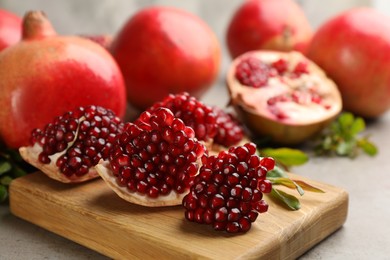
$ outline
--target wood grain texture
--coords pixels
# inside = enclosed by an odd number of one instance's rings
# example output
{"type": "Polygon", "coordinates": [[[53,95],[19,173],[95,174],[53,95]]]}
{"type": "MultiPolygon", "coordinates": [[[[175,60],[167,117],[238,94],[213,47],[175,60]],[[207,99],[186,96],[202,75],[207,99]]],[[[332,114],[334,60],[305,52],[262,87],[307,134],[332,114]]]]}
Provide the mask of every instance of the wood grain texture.
{"type": "MultiPolygon", "coordinates": [[[[120,198],[100,179],[80,184],[65,184],[54,181],[39,172],[13,180],[10,189],[10,206],[12,214],[115,259],[131,259],[136,258],[151,259],[294,259],[342,226],[346,219],[348,208],[348,193],[341,188],[292,175],[296,179],[302,179],[325,191],[327,193],[317,193],[307,192],[301,199],[302,208],[297,211],[289,211],[275,202],[269,197],[265,198],[270,205],[268,213],[260,214],[248,234],[235,235],[214,231],[210,226],[193,223],[184,219],[184,211],[181,206],[158,208],[149,208],[128,203],[120,198]]],[[[285,190],[295,194],[294,190],[285,190]]]]}

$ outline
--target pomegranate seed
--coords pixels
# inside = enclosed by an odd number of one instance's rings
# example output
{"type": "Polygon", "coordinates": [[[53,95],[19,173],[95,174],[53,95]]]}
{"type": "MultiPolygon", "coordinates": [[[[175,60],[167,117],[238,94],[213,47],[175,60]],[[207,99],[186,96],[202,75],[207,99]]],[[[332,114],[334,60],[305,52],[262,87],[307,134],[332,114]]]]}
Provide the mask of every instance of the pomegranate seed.
{"type": "Polygon", "coordinates": [[[269,77],[270,73],[270,66],[258,59],[254,57],[249,57],[241,60],[236,68],[235,76],[240,83],[247,86],[255,88],[259,88],[265,86],[268,82],[269,77]]]}
{"type": "Polygon", "coordinates": [[[101,159],[107,159],[109,149],[114,140],[113,136],[116,136],[122,129],[123,125],[120,119],[111,111],[101,107],[95,106],[90,106],[86,107],[79,107],[73,111],[69,111],[55,118],[52,123],[47,124],[43,129],[37,129],[33,130],[31,139],[33,143],[37,143],[43,148],[37,159],[44,164],[50,164],[49,156],[58,153],[64,153],[64,155],[58,158],[55,164],[61,173],[69,177],[73,175],[80,177],[88,173],[90,167],[94,166],[101,159]],[[105,125],[109,127],[102,128],[102,116],[104,116],[105,125]]]}
{"type": "MultiPolygon", "coordinates": [[[[173,115],[172,111],[166,108],[159,107],[141,114],[139,118],[132,123],[126,123],[123,128],[123,132],[119,134],[112,146],[112,150],[117,152],[111,153],[109,160],[112,168],[124,169],[130,173],[126,175],[127,186],[133,188],[135,185],[137,191],[152,199],[158,198],[159,196],[168,194],[172,191],[179,194],[185,192],[193,184],[193,180],[198,171],[198,167],[197,160],[205,153],[205,148],[195,139],[186,134],[191,132],[181,119],[177,118],[173,115]],[[199,156],[195,153],[199,151],[199,156]],[[138,135],[134,135],[135,131],[138,135]]],[[[189,215],[198,219],[202,219],[203,213],[190,213],[189,215]]],[[[199,193],[204,192],[204,188],[199,184],[197,187],[199,193]]],[[[194,205],[190,202],[185,205],[194,205]]],[[[212,188],[209,188],[209,192],[212,192],[212,188]]],[[[205,203],[209,203],[206,199],[205,203]]]]}
{"type": "MultiPolygon", "coordinates": [[[[149,114],[157,110],[162,107],[167,108],[172,111],[173,115],[168,116],[163,113],[163,116],[158,117],[168,124],[171,124],[168,120],[172,120],[172,128],[176,131],[181,130],[185,131],[186,137],[193,138],[194,136],[199,140],[205,140],[212,139],[217,133],[216,115],[211,107],[205,105],[194,97],[185,92],[174,95],[169,95],[160,102],[157,102],[148,109],[149,114]],[[174,115],[177,119],[173,119],[174,115]],[[183,127],[188,126],[189,128],[183,127]]],[[[171,137],[171,133],[166,133],[164,138],[171,137]]],[[[146,122],[149,120],[140,118],[136,120],[146,122]]],[[[162,122],[156,122],[156,124],[160,124],[162,122]]]]}
{"type": "Polygon", "coordinates": [[[194,183],[189,192],[184,198],[182,204],[186,210],[185,217],[190,221],[212,225],[215,230],[224,230],[228,232],[245,232],[249,230],[252,222],[256,220],[258,214],[266,211],[266,202],[262,200],[263,192],[268,192],[271,187],[270,182],[265,179],[267,171],[266,167],[261,165],[261,160],[256,154],[257,150],[255,144],[249,143],[242,146],[232,147],[227,151],[222,151],[218,155],[208,156],[203,156],[199,175],[194,178],[194,183]],[[202,208],[202,216],[194,217],[192,212],[202,208]]]}

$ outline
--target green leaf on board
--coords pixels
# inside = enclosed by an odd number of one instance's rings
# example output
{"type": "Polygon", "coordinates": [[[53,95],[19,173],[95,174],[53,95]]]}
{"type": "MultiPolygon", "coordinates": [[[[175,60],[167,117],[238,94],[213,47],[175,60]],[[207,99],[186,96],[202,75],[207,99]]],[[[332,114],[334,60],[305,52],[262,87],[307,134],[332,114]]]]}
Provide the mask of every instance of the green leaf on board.
{"type": "Polygon", "coordinates": [[[6,187],[0,184],[0,203],[5,201],[6,200],[8,196],[8,192],[6,187]]]}
{"type": "Polygon", "coordinates": [[[279,201],[292,210],[299,210],[301,206],[299,201],[296,197],[285,192],[274,188],[272,188],[271,192],[271,196],[272,196],[279,201]]]}
{"type": "Polygon", "coordinates": [[[7,161],[4,161],[0,162],[0,175],[4,174],[5,173],[10,171],[12,167],[11,163],[10,163],[7,161]]]}
{"type": "Polygon", "coordinates": [[[274,157],[275,161],[287,166],[296,166],[304,164],[309,160],[309,156],[301,150],[289,148],[265,148],[260,150],[261,157],[262,156],[274,157]]]}

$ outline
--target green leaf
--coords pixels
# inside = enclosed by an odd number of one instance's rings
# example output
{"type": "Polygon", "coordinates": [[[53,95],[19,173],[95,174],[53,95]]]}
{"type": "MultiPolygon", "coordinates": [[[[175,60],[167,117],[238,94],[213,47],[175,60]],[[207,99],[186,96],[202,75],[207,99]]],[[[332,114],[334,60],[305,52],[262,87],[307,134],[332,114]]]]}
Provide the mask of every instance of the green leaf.
{"type": "Polygon", "coordinates": [[[0,175],[1,175],[11,170],[12,166],[8,161],[2,161],[4,162],[0,162],[0,175]]]}
{"type": "Polygon", "coordinates": [[[8,195],[7,188],[5,186],[1,185],[0,186],[0,203],[5,201],[7,199],[8,195]]]}
{"type": "Polygon", "coordinates": [[[358,146],[363,149],[363,151],[367,154],[371,156],[375,156],[378,152],[378,150],[376,146],[368,140],[364,138],[358,141],[358,146]]]}
{"type": "Polygon", "coordinates": [[[277,166],[275,166],[273,170],[267,172],[267,178],[276,178],[280,177],[284,178],[288,178],[288,176],[286,172],[281,168],[277,166]]]}
{"type": "Polygon", "coordinates": [[[344,141],[343,141],[338,144],[336,152],[338,155],[345,156],[351,155],[353,151],[354,145],[355,147],[355,142],[353,141],[348,141],[350,142],[344,141]]]}
{"type": "Polygon", "coordinates": [[[289,178],[268,178],[272,183],[274,185],[282,185],[292,189],[296,189],[301,196],[305,195],[304,194],[304,190],[294,181],[289,178]]]}
{"type": "Polygon", "coordinates": [[[365,130],[365,123],[363,119],[359,117],[355,119],[350,128],[350,131],[351,135],[356,135],[365,130]]]}
{"type": "Polygon", "coordinates": [[[276,199],[281,202],[285,205],[292,210],[299,210],[301,206],[299,201],[296,197],[285,192],[277,189],[272,188],[271,192],[271,196],[272,196],[276,199]]]}
{"type": "Polygon", "coordinates": [[[5,176],[0,179],[0,184],[4,185],[5,186],[9,186],[11,182],[11,181],[14,179],[9,176],[5,176]]]}
{"type": "Polygon", "coordinates": [[[346,113],[341,114],[338,119],[339,124],[341,131],[348,129],[352,125],[354,121],[354,117],[352,113],[350,113],[346,112],[346,113]]]}
{"type": "Polygon", "coordinates": [[[263,156],[273,157],[276,161],[284,165],[289,166],[296,166],[301,165],[307,162],[309,159],[308,155],[306,154],[302,151],[297,149],[287,148],[265,148],[260,151],[260,154],[263,156]]]}
{"type": "Polygon", "coordinates": [[[324,193],[326,192],[322,190],[307,183],[303,181],[299,180],[292,180],[296,183],[295,184],[300,186],[303,190],[308,191],[320,193],[324,193]]]}

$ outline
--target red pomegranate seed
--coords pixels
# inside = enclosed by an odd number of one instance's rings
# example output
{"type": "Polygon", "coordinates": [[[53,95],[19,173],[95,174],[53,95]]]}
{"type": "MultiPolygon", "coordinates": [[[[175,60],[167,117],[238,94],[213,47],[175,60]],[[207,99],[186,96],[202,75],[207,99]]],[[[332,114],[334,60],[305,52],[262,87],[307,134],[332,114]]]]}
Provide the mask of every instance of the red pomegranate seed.
{"type": "Polygon", "coordinates": [[[184,197],[182,204],[185,208],[185,216],[187,220],[199,223],[212,225],[215,230],[224,230],[232,233],[241,232],[245,232],[249,230],[252,222],[256,220],[258,214],[266,211],[266,204],[262,197],[264,192],[269,192],[272,187],[270,182],[265,179],[268,168],[262,165],[271,166],[271,158],[261,158],[256,155],[256,145],[252,143],[248,143],[243,146],[232,147],[227,151],[223,151],[216,155],[212,156],[204,155],[202,159],[202,165],[199,173],[194,179],[194,184],[191,188],[189,193],[184,197]],[[197,213],[200,207],[202,210],[202,217],[194,217],[197,213]]]}
{"type": "MultiPolygon", "coordinates": [[[[173,115],[169,117],[169,120],[173,120],[173,116],[180,119],[181,123],[173,123],[173,129],[182,130],[186,131],[187,136],[192,137],[193,132],[198,140],[205,140],[212,139],[217,133],[216,116],[212,108],[204,104],[192,96],[185,92],[174,95],[169,95],[160,102],[156,103],[146,110],[150,113],[162,107],[167,108],[172,111],[173,115]],[[183,126],[188,126],[191,128],[186,128],[183,126]]],[[[170,122],[160,116],[160,121],[167,121],[166,123],[170,124],[170,122]]]]}
{"type": "MultiPolygon", "coordinates": [[[[152,109],[141,114],[139,118],[133,123],[125,123],[123,132],[119,134],[111,149],[118,152],[112,152],[109,161],[112,168],[118,168],[118,172],[126,171],[126,179],[124,181],[130,192],[134,192],[134,185],[136,191],[144,194],[150,198],[157,198],[162,195],[165,195],[173,191],[179,194],[188,190],[198,172],[198,167],[197,160],[202,156],[205,151],[204,146],[192,136],[188,136],[187,133],[192,133],[181,119],[175,117],[170,109],[162,107],[152,109]]],[[[198,219],[202,219],[203,214],[199,212],[190,216],[198,219]]],[[[202,190],[203,188],[199,183],[197,189],[202,190]]],[[[189,202],[189,207],[193,207],[193,202],[189,202]]],[[[116,177],[120,179],[123,174],[116,177]]]]}
{"type": "Polygon", "coordinates": [[[114,138],[107,139],[111,135],[115,136],[122,130],[123,124],[119,118],[111,111],[98,106],[89,106],[85,107],[80,107],[72,111],[67,112],[60,116],[54,119],[52,123],[47,124],[44,129],[36,129],[32,131],[31,140],[33,146],[36,143],[43,147],[37,159],[44,164],[50,164],[49,156],[59,153],[64,153],[59,157],[55,163],[61,173],[69,177],[73,175],[81,176],[88,173],[88,169],[96,164],[101,159],[107,159],[108,155],[107,150],[110,150],[114,138]]]}
{"type": "Polygon", "coordinates": [[[239,63],[236,68],[235,76],[240,83],[246,86],[257,88],[264,87],[268,82],[269,77],[270,73],[270,67],[269,65],[254,57],[249,57],[247,58],[243,58],[239,63]]]}

